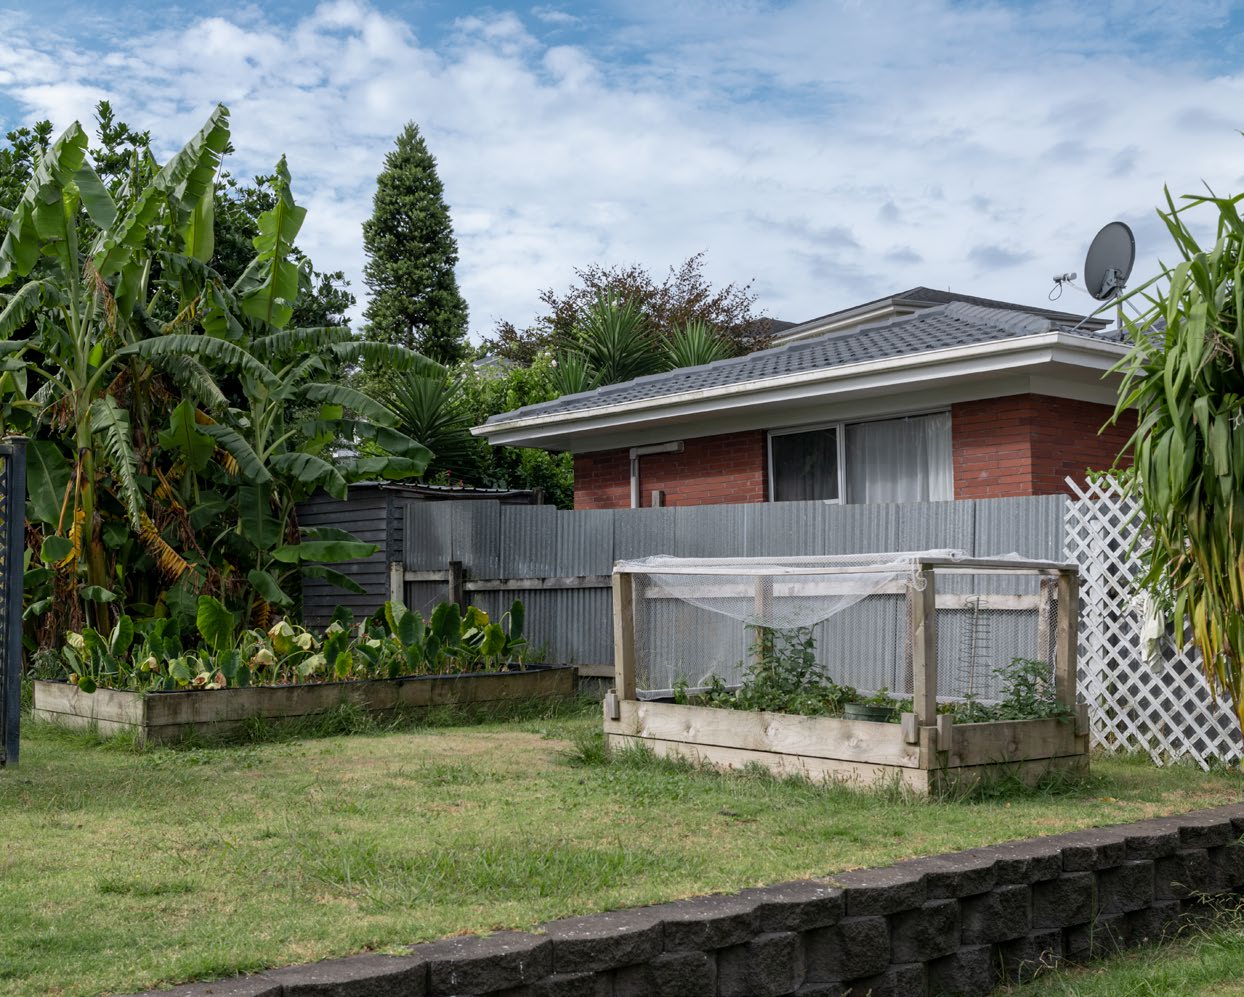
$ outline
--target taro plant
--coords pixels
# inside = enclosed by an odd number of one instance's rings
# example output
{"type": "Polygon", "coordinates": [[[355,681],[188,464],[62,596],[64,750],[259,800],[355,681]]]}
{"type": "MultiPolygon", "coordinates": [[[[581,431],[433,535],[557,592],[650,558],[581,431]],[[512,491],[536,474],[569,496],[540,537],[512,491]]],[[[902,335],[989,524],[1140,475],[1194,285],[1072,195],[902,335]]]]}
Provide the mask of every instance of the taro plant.
{"type": "Polygon", "coordinates": [[[523,604],[516,602],[498,622],[474,606],[462,614],[455,604],[439,604],[425,621],[421,615],[392,602],[358,623],[341,607],[321,635],[283,619],[266,629],[239,629],[239,615],[211,596],[199,597],[194,632],[185,639],[176,618],[151,619],[136,623],[124,615],[106,636],[90,627],[69,635],[59,654],[64,675],[86,693],[101,687],[137,690],[214,689],[263,685],[280,685],[496,670],[523,660],[523,604]]]}

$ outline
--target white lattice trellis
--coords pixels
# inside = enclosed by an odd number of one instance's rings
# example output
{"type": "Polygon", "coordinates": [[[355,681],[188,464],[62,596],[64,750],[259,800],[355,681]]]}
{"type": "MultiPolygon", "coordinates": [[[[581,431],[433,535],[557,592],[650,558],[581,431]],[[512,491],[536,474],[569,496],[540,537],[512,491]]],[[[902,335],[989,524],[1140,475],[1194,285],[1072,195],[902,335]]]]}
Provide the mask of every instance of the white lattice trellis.
{"type": "Polygon", "coordinates": [[[1080,565],[1082,602],[1079,635],[1079,686],[1088,707],[1093,744],[1109,751],[1145,750],[1155,763],[1192,758],[1204,769],[1212,763],[1238,764],[1243,754],[1239,724],[1227,702],[1214,703],[1194,646],[1163,639],[1160,659],[1151,664],[1144,662],[1141,633],[1143,618],[1136,604],[1134,582],[1143,570],[1133,545],[1144,524],[1116,481],[1104,478],[1083,487],[1067,478],[1076,498],[1068,502],[1065,520],[1065,556],[1080,565]]]}

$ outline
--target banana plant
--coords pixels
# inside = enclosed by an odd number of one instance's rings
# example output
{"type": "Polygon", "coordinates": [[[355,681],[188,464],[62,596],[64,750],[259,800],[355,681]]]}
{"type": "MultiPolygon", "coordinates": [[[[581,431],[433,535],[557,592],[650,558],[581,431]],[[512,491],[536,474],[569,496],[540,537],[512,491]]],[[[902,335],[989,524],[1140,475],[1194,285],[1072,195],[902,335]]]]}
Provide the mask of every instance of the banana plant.
{"type": "MultiPolygon", "coordinates": [[[[77,574],[79,562],[84,563],[88,591],[109,592],[112,586],[102,535],[101,488],[109,487],[134,532],[141,530],[144,508],[140,456],[134,444],[132,414],[142,415],[151,405],[152,367],[121,352],[147,333],[135,320],[135,313],[149,308],[154,293],[152,243],[189,238],[228,141],[228,111],[220,105],[196,136],[148,182],[123,213],[86,160],[87,136],[79,124],[72,124],[41,159],[10,221],[0,252],[0,286],[25,280],[0,313],[0,340],[24,339],[26,368],[41,382],[31,398],[45,423],[63,431],[68,475],[47,449],[48,476],[68,478],[54,530],[68,542],[54,567],[77,574]]],[[[98,630],[107,629],[107,607],[96,601],[93,614],[98,630]]],[[[35,480],[31,488],[45,490],[47,482],[35,480]]]]}

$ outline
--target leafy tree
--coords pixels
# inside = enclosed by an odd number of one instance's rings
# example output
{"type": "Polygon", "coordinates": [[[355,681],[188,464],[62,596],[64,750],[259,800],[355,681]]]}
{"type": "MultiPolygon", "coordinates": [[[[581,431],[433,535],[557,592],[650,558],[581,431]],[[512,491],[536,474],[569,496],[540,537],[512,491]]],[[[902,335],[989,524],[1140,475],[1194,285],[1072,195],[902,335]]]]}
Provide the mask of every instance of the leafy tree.
{"type": "Polygon", "coordinates": [[[561,294],[550,288],[542,291],[539,298],[548,310],[529,328],[520,330],[508,322],[500,322],[491,338],[484,341],[483,350],[521,365],[530,365],[538,354],[557,350],[574,337],[575,330],[601,299],[613,300],[638,307],[653,338],[663,343],[691,322],[700,322],[716,330],[726,345],[726,356],[743,355],[769,345],[768,321],[754,311],[756,299],[750,283],[714,289],[704,273],[704,253],[699,253],[671,269],[660,283],[641,265],[603,267],[597,264],[575,270],[576,284],[561,294]]]}
{"type": "Polygon", "coordinates": [[[364,281],[371,295],[365,314],[370,338],[415,350],[445,365],[453,365],[466,355],[467,306],[458,289],[454,269],[458,261],[458,250],[435,161],[415,124],[409,123],[397,138],[394,150],[386,154],[384,168],[378,177],[372,217],[363,224],[365,256],[364,281]]]}
{"type": "Polygon", "coordinates": [[[1137,407],[1140,421],[1128,445],[1134,458],[1138,495],[1152,533],[1145,584],[1172,610],[1177,634],[1189,627],[1201,653],[1210,689],[1230,696],[1236,713],[1244,722],[1244,226],[1238,209],[1244,197],[1193,196],[1178,208],[1166,191],[1167,210],[1160,213],[1183,260],[1138,291],[1149,303],[1143,316],[1127,323],[1133,346],[1119,367],[1125,375],[1115,419],[1137,407]],[[1185,222],[1184,212],[1197,207],[1213,209],[1219,215],[1214,246],[1201,247],[1185,222]]]}

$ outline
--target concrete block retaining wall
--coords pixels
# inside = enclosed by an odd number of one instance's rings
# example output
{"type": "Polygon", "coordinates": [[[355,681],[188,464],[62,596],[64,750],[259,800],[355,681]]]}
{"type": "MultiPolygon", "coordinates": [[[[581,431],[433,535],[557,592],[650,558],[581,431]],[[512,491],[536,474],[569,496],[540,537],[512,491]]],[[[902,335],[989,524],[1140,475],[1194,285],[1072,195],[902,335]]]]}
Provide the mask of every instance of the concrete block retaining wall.
{"type": "Polygon", "coordinates": [[[489,995],[496,997],[823,997],[987,993],[1005,978],[1024,978],[1043,965],[1098,957],[1124,946],[1157,941],[1209,897],[1244,890],[1244,804],[1160,819],[1021,841],[806,881],[552,922],[536,933],[505,932],[486,937],[466,937],[413,946],[408,956],[350,958],[174,990],[176,997],[438,997],[489,995]]]}

